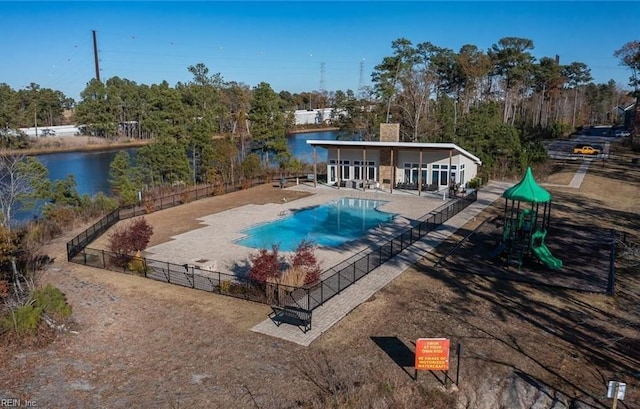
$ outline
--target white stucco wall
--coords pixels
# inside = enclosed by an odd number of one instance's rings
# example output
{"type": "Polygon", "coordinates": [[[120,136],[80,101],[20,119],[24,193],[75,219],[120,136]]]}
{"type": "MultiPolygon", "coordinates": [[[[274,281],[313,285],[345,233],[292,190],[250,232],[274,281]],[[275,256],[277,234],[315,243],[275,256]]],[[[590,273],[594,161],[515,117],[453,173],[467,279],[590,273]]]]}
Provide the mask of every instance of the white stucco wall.
{"type": "MultiPolygon", "coordinates": [[[[462,153],[458,150],[451,150],[447,148],[423,148],[422,155],[422,160],[420,160],[420,152],[415,150],[405,150],[399,149],[396,153],[396,163],[395,182],[400,183],[404,182],[417,183],[418,177],[414,170],[413,176],[411,169],[416,168],[418,164],[422,163],[422,169],[425,173],[422,177],[422,184],[434,184],[434,171],[437,171],[437,190],[446,189],[454,172],[455,182],[464,187],[472,179],[477,176],[478,166],[475,159],[466,152],[462,153]],[[405,164],[411,165],[405,169],[405,164]]],[[[343,147],[340,150],[340,161],[344,167],[345,165],[350,167],[349,176],[343,179],[353,179],[354,161],[363,161],[363,148],[343,147]],[[343,162],[349,161],[348,165],[343,162]]],[[[366,151],[366,162],[374,162],[377,168],[376,177],[380,176],[380,149],[369,147],[366,151]]],[[[338,149],[332,146],[328,151],[329,166],[336,167],[338,158],[338,149]]]]}

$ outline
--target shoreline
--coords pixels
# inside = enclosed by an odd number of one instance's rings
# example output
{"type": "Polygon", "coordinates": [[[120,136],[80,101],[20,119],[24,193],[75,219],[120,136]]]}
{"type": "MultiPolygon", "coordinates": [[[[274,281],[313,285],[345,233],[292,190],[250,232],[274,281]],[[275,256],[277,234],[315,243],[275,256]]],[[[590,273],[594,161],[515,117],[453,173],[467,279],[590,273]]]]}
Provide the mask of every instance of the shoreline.
{"type": "MultiPolygon", "coordinates": [[[[131,140],[115,142],[106,141],[105,139],[93,137],[79,137],[75,137],[48,139],[44,140],[40,139],[37,141],[46,146],[35,146],[24,149],[0,149],[0,155],[13,156],[22,155],[29,156],[60,153],[102,151],[141,147],[151,143],[154,139],[136,140],[131,140]]],[[[323,127],[321,128],[297,129],[287,131],[287,136],[306,133],[323,132],[332,132],[339,131],[339,127],[323,127]]]]}
{"type": "MultiPolygon", "coordinates": [[[[14,156],[19,155],[29,156],[60,153],[102,151],[141,147],[148,144],[153,140],[135,140],[119,142],[103,143],[93,142],[89,140],[82,143],[74,143],[66,144],[59,140],[53,141],[52,139],[51,143],[60,143],[60,146],[51,146],[33,147],[25,149],[14,149],[0,150],[0,155],[14,156]]],[[[76,140],[73,142],[80,142],[76,140]]]]}
{"type": "Polygon", "coordinates": [[[287,135],[290,135],[304,133],[325,132],[331,132],[338,131],[341,129],[338,127],[321,127],[323,128],[303,129],[296,129],[288,131],[287,130],[287,135]]]}

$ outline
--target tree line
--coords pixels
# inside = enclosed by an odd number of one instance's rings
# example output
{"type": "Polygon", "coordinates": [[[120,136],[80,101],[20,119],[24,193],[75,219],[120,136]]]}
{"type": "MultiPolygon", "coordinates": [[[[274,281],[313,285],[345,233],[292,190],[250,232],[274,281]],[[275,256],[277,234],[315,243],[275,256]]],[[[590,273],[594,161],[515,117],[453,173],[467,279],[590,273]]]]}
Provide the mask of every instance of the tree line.
{"type": "MultiPolygon", "coordinates": [[[[297,166],[286,147],[286,133],[295,128],[294,109],[332,108],[331,123],[341,129],[341,137],[349,138],[356,134],[365,140],[376,140],[380,122],[400,122],[401,140],[419,142],[454,142],[482,157],[486,170],[519,168],[544,157],[540,139],[558,137],[573,132],[581,126],[620,123],[616,108],[631,103],[637,95],[619,88],[613,80],[603,84],[594,83],[588,66],[580,61],[561,64],[559,56],[536,58],[532,55],[533,40],[506,36],[485,50],[468,43],[456,51],[427,42],[415,44],[403,37],[392,42],[391,51],[372,71],[372,86],[358,90],[318,91],[295,94],[285,91],[277,93],[265,81],[252,88],[245,84],[226,80],[201,63],[187,67],[192,80],[172,86],[165,81],[159,84],[141,84],[115,76],[104,81],[90,80],[77,103],[57,91],[42,89],[36,84],[15,92],[5,84],[0,84],[0,119],[7,128],[30,125],[34,122],[50,125],[62,123],[64,110],[73,107],[75,123],[83,125],[87,134],[105,138],[120,136],[152,140],[167,145],[157,149],[159,155],[179,155],[171,171],[156,170],[155,181],[169,182],[177,175],[190,181],[205,181],[221,177],[234,178],[251,152],[258,154],[260,165],[297,166]]],[[[629,85],[637,90],[638,42],[631,41],[613,54],[633,72],[629,85]]],[[[4,145],[13,141],[5,135],[4,145]]],[[[171,168],[171,160],[161,166],[171,168]]]]}

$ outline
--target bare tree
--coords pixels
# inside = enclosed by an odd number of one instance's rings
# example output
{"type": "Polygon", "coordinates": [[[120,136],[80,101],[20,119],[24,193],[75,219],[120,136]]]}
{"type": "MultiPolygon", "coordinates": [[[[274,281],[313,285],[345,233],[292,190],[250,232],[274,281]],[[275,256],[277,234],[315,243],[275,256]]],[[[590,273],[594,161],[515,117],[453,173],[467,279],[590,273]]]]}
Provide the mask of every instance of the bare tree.
{"type": "MultiPolygon", "coordinates": [[[[0,155],[0,225],[8,232],[6,240],[13,241],[12,228],[18,223],[14,219],[14,212],[20,208],[25,209],[33,207],[38,198],[45,198],[48,187],[48,170],[36,159],[31,157],[0,155]]],[[[17,268],[15,255],[10,255],[10,260],[14,282],[17,289],[21,291],[21,275],[17,268]]],[[[16,243],[6,242],[9,248],[16,243]]]]}
{"type": "Polygon", "coordinates": [[[620,59],[621,64],[627,67],[631,70],[631,75],[629,79],[629,85],[634,88],[633,95],[636,98],[635,117],[633,125],[633,132],[634,138],[638,138],[640,135],[640,40],[635,40],[627,43],[621,48],[614,52],[614,56],[620,59]]]}
{"type": "Polygon", "coordinates": [[[587,66],[587,65],[581,62],[574,62],[564,67],[563,74],[567,79],[567,85],[571,88],[573,88],[574,95],[572,118],[572,129],[574,129],[576,125],[576,115],[578,104],[578,92],[580,87],[592,80],[591,71],[587,66]]]}

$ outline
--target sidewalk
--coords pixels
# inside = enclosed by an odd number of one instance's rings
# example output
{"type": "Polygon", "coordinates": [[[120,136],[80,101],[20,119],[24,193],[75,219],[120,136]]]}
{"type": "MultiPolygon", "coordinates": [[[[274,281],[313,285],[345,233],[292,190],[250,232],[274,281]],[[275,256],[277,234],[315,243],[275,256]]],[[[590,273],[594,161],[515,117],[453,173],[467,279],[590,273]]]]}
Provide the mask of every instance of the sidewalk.
{"type": "Polygon", "coordinates": [[[349,313],[376,293],[412,265],[416,263],[427,253],[480,213],[489,205],[499,198],[504,191],[513,184],[500,182],[493,182],[479,190],[477,201],[433,231],[391,260],[377,268],[323,305],[313,310],[312,329],[305,334],[296,326],[284,324],[278,327],[269,318],[253,327],[252,331],[287,340],[303,346],[308,346],[323,333],[327,331],[349,313]]]}

